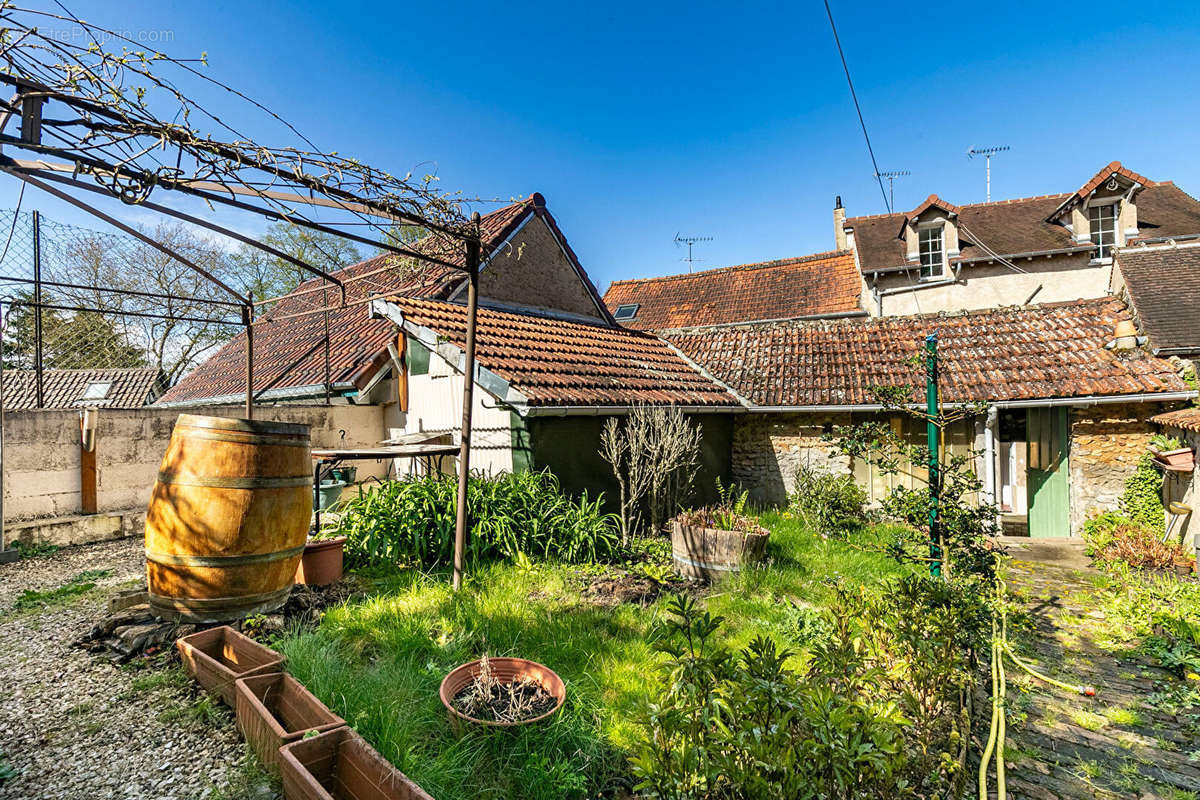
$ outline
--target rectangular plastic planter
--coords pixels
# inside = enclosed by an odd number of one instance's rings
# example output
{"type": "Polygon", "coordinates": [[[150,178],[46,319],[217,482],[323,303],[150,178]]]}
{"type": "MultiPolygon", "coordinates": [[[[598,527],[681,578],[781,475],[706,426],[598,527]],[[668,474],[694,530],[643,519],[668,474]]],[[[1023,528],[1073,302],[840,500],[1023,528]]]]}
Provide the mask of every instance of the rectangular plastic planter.
{"type": "Polygon", "coordinates": [[[325,732],[345,725],[344,721],[332,712],[300,683],[285,673],[270,673],[236,680],[236,712],[237,724],[247,742],[270,771],[278,773],[278,752],[280,747],[300,738],[309,731],[325,732]]]}
{"type": "Polygon", "coordinates": [[[285,745],[278,751],[285,796],[289,800],[433,800],[429,795],[383,758],[350,728],[343,727],[285,745]]]}
{"type": "Polygon", "coordinates": [[[236,702],[236,681],[240,678],[281,671],[284,660],[283,656],[245,636],[228,626],[220,626],[177,639],[176,645],[185,669],[204,689],[217,694],[232,708],[236,702]]]}

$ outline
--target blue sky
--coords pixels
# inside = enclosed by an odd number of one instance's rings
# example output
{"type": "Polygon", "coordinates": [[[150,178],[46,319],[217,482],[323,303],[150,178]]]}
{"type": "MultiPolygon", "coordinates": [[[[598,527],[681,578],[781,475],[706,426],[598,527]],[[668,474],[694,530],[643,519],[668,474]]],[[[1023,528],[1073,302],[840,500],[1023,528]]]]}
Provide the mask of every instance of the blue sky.
{"type": "MultiPolygon", "coordinates": [[[[540,191],[601,291],[614,279],[686,272],[674,234],[713,236],[696,250],[703,269],[833,249],[832,199],[840,193],[850,215],[883,212],[883,205],[821,4],[460,3],[72,2],[70,8],[85,19],[123,30],[168,31],[173,56],[208,54],[209,72],[266,103],[320,144],[395,172],[436,170],[443,188],[503,199],[540,191]]],[[[1195,145],[1200,116],[1193,89],[1200,81],[1200,19],[1183,3],[1142,4],[1093,2],[1075,9],[1020,3],[949,7],[831,2],[881,168],[912,170],[896,187],[896,206],[910,209],[932,191],[957,204],[984,200],[984,164],[965,157],[967,147],[1006,144],[1013,148],[993,162],[993,199],[1073,190],[1114,158],[1152,179],[1172,179],[1194,195],[1200,192],[1200,162],[1195,145]]],[[[62,220],[84,222],[82,215],[29,190],[24,203],[62,220]]],[[[16,205],[16,181],[0,181],[0,208],[16,205]]],[[[251,233],[261,222],[241,216],[231,221],[251,233]]]]}

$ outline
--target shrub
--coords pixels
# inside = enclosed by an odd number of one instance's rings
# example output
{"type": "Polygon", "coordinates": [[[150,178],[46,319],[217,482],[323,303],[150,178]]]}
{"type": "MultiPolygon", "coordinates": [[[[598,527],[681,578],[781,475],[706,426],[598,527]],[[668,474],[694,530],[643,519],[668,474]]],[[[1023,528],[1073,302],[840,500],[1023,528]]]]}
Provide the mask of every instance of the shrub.
{"type": "Polygon", "coordinates": [[[804,464],[795,471],[795,491],[789,500],[789,508],[804,519],[806,523],[822,536],[843,536],[856,531],[868,521],[865,507],[868,499],[867,492],[855,482],[852,476],[835,474],[826,470],[812,468],[804,464]]]}
{"type": "Polygon", "coordinates": [[[959,796],[963,787],[968,729],[961,703],[974,684],[971,654],[981,637],[983,612],[948,584],[913,576],[890,585],[882,594],[855,593],[841,586],[826,618],[827,634],[815,638],[803,673],[788,667],[793,654],[761,635],[736,656],[716,643],[723,619],[700,611],[693,598],[676,597],[669,606],[671,617],[659,628],[657,647],[668,655],[663,696],[647,710],[647,735],[632,763],[641,791],[654,798],[874,798],[959,796]]]}
{"type": "Polygon", "coordinates": [[[732,486],[724,487],[718,478],[716,485],[719,499],[716,504],[702,508],[682,511],[675,517],[675,521],[682,525],[711,528],[720,530],[747,533],[768,533],[767,529],[745,511],[749,495],[747,490],[738,495],[732,486]]]}
{"type": "Polygon", "coordinates": [[[1165,520],[1164,507],[1161,500],[1163,480],[1162,474],[1154,465],[1150,454],[1142,455],[1135,472],[1124,482],[1124,491],[1119,503],[1121,511],[1132,521],[1160,534],[1164,531],[1165,520]]]}
{"type": "MultiPolygon", "coordinates": [[[[465,556],[470,561],[495,558],[513,559],[520,555],[579,561],[602,560],[612,555],[618,538],[615,516],[601,512],[602,496],[592,500],[585,493],[576,501],[565,495],[551,472],[502,473],[491,477],[473,473],[468,482],[468,508],[472,525],[465,556]]],[[[346,553],[352,565],[410,563],[431,567],[452,560],[456,515],[457,480],[452,476],[434,475],[413,480],[384,483],[339,506],[341,514],[335,532],[347,536],[346,553]]]]}

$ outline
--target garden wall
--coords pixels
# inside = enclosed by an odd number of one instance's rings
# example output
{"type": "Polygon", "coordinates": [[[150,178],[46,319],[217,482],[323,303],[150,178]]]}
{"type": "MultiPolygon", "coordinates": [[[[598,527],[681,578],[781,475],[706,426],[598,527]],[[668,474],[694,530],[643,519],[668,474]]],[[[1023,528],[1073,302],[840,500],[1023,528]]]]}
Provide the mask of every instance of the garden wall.
{"type": "Polygon", "coordinates": [[[749,492],[753,500],[760,505],[778,505],[786,502],[788,493],[793,490],[796,470],[802,465],[838,473],[850,472],[851,466],[849,457],[832,455],[830,443],[822,440],[823,434],[832,431],[833,427],[850,424],[851,415],[847,413],[751,413],[738,416],[734,421],[732,435],[731,478],[749,492]]]}
{"type": "MultiPolygon", "coordinates": [[[[150,492],[177,417],[189,409],[148,407],[128,410],[99,410],[97,436],[97,505],[101,514],[81,517],[79,424],[77,410],[40,410],[4,413],[3,470],[4,519],[11,535],[58,544],[77,544],[83,541],[139,534],[150,492]]],[[[373,446],[386,436],[381,410],[378,406],[337,405],[333,406],[275,406],[255,409],[256,418],[310,424],[314,446],[373,446]]],[[[241,417],[244,410],[242,406],[207,406],[193,410],[206,416],[241,417]]],[[[371,472],[386,473],[386,466],[360,461],[360,479],[371,472]]]]}

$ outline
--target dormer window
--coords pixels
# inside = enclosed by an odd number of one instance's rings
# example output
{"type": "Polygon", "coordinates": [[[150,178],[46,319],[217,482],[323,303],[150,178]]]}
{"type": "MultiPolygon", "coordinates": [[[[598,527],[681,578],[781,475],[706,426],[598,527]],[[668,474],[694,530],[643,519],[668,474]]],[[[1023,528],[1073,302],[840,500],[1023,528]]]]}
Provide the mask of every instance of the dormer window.
{"type": "Polygon", "coordinates": [[[1111,258],[1113,248],[1116,242],[1116,203],[1110,203],[1101,205],[1094,205],[1088,208],[1090,239],[1098,248],[1094,259],[1101,260],[1106,260],[1111,258]]]}
{"type": "Polygon", "coordinates": [[[633,319],[636,315],[639,308],[639,304],[624,304],[617,307],[614,313],[614,319],[620,321],[633,319]]]}
{"type": "Polygon", "coordinates": [[[924,280],[938,278],[944,274],[945,264],[945,251],[943,237],[943,225],[919,229],[919,246],[920,278],[924,280]]]}

